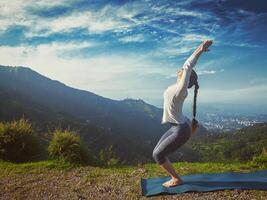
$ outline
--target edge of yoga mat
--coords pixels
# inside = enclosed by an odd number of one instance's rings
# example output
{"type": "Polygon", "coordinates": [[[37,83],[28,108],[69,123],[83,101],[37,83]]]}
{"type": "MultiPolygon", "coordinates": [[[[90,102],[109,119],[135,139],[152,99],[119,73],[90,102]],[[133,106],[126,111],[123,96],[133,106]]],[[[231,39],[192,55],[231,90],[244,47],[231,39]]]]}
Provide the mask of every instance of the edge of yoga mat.
{"type": "Polygon", "coordinates": [[[147,192],[145,185],[146,185],[146,179],[145,178],[141,178],[141,191],[143,196],[146,196],[147,192]]]}
{"type": "MultiPolygon", "coordinates": [[[[162,176],[158,177],[146,178],[141,178],[141,191],[143,196],[154,196],[162,194],[168,194],[166,195],[173,194],[177,194],[186,192],[190,192],[194,191],[199,192],[203,192],[216,191],[230,189],[248,189],[267,190],[267,183],[265,186],[266,181],[260,181],[260,180],[251,186],[229,186],[219,187],[221,186],[211,187],[211,188],[207,186],[197,186],[194,188],[189,188],[189,189],[184,186],[186,188],[181,189],[179,192],[175,191],[170,191],[170,189],[168,188],[163,187],[161,188],[165,190],[158,190],[160,191],[153,194],[151,194],[147,191],[147,187],[146,187],[148,178],[149,179],[168,179],[171,177],[169,176],[162,176]],[[257,183],[261,184],[262,182],[263,186],[259,187],[258,188],[257,183]]],[[[257,174],[259,175],[263,173],[263,174],[267,174],[267,170],[257,170],[259,171],[243,172],[235,172],[229,171],[231,172],[213,173],[205,173],[191,174],[182,176],[180,177],[185,177],[203,175],[219,175],[223,174],[228,175],[238,175],[249,174],[249,175],[253,174],[257,174]]],[[[240,181],[235,181],[235,183],[242,183],[242,181],[238,180],[240,181]]],[[[172,187],[171,190],[174,188],[176,187],[172,187]]],[[[177,187],[181,187],[182,185],[181,186],[177,186],[177,187]]],[[[193,182],[196,183],[198,182],[193,182]]]]}

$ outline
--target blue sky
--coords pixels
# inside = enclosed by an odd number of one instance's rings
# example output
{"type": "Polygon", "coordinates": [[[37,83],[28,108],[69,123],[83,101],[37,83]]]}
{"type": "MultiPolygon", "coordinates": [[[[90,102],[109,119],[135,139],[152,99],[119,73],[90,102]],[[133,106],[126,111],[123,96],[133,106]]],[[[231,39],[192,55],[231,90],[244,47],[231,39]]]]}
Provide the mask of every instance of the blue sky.
{"type": "MultiPolygon", "coordinates": [[[[204,39],[212,39],[214,43],[210,52],[204,53],[200,58],[195,68],[199,76],[199,87],[198,102],[208,103],[206,102],[254,104],[266,107],[267,91],[267,59],[266,55],[267,41],[267,5],[264,1],[222,0],[218,1],[204,0],[200,1],[196,0],[178,1],[167,0],[157,1],[144,0],[140,1],[82,0],[49,0],[37,1],[31,0],[25,1],[21,0],[5,1],[0,1],[0,65],[27,66],[44,75],[62,82],[72,87],[87,90],[112,99],[139,98],[159,107],[163,106],[163,92],[168,86],[176,81],[176,70],[181,67],[187,58],[204,39]]],[[[189,95],[185,102],[191,104],[193,92],[189,90],[189,95]]]]}

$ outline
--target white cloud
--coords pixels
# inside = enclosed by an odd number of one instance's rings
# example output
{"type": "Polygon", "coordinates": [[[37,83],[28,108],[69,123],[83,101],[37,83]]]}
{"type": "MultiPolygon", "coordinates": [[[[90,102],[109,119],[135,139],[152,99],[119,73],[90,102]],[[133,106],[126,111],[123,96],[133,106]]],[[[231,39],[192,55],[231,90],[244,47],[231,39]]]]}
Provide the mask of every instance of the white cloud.
{"type": "Polygon", "coordinates": [[[158,47],[158,48],[154,50],[149,53],[152,56],[159,57],[172,58],[180,56],[186,54],[192,50],[192,47],[185,46],[181,47],[175,47],[177,48],[172,47],[164,46],[166,47],[162,46],[164,47],[158,47]]]}
{"type": "Polygon", "coordinates": [[[145,41],[145,38],[143,34],[138,34],[136,35],[127,36],[120,38],[119,37],[119,41],[123,43],[137,42],[141,42],[145,41]]]}
{"type": "MultiPolygon", "coordinates": [[[[26,46],[12,47],[4,46],[0,46],[1,63],[2,65],[25,66],[29,67],[38,72],[48,77],[62,82],[73,87],[87,90],[106,97],[117,99],[122,99],[128,96],[136,98],[149,99],[153,102],[162,102],[162,88],[149,81],[144,83],[138,82],[138,77],[150,74],[158,74],[166,77],[166,69],[163,64],[156,61],[147,60],[146,56],[136,56],[135,54],[109,55],[98,56],[91,58],[62,58],[57,55],[67,49],[77,48],[88,45],[94,47],[90,42],[86,43],[76,43],[70,42],[69,44],[57,43],[42,45],[36,47],[26,46]],[[141,84],[147,87],[137,88],[141,84]]],[[[218,90],[202,88],[199,91],[198,100],[201,102],[237,102],[241,101],[245,103],[261,103],[265,101],[267,92],[266,84],[259,84],[247,88],[218,90]]],[[[166,85],[166,82],[158,82],[157,85],[166,85]]]]}
{"type": "Polygon", "coordinates": [[[10,26],[18,25],[25,26],[30,28],[34,27],[37,23],[38,18],[29,14],[27,9],[30,8],[34,9],[35,8],[47,8],[59,5],[67,5],[65,4],[70,3],[74,0],[69,1],[67,0],[56,0],[58,1],[50,0],[44,0],[40,1],[30,0],[15,0],[9,1],[5,0],[1,0],[0,3],[0,31],[4,31],[10,26]]]}
{"type": "Polygon", "coordinates": [[[203,71],[199,71],[198,74],[199,75],[214,74],[217,72],[215,70],[211,70],[207,71],[209,70],[205,70],[203,71]]]}
{"type": "Polygon", "coordinates": [[[184,56],[185,54],[192,53],[201,43],[203,41],[207,39],[214,39],[213,37],[199,34],[181,34],[177,37],[166,37],[161,41],[162,43],[158,48],[153,50],[153,52],[151,52],[151,55],[159,57],[164,57],[173,58],[181,56],[184,56]]]}
{"type": "Polygon", "coordinates": [[[4,46],[0,46],[1,65],[22,66],[29,67],[38,72],[48,77],[62,82],[73,87],[89,90],[104,96],[112,91],[117,91],[117,95],[120,94],[119,89],[130,87],[134,90],[135,84],[130,85],[130,80],[125,80],[124,75],[132,76],[132,81],[136,80],[140,76],[153,73],[164,74],[165,70],[161,63],[150,60],[145,56],[127,53],[123,54],[112,55],[107,52],[105,55],[98,55],[93,57],[83,58],[72,57],[66,58],[59,57],[61,53],[67,50],[72,50],[76,48],[85,47],[83,46],[98,48],[93,44],[89,43],[74,43],[72,42],[68,43],[55,43],[39,45],[35,47],[29,46],[20,46],[16,47],[4,46]],[[117,80],[121,78],[121,82],[117,80]],[[123,81],[126,84],[122,84],[123,81]]]}
{"type": "Polygon", "coordinates": [[[266,102],[267,96],[267,89],[266,84],[260,84],[249,87],[234,89],[228,88],[230,89],[209,89],[201,88],[199,91],[198,96],[198,100],[201,102],[221,102],[228,103],[226,102],[233,103],[241,103],[239,102],[250,104],[256,104],[254,103],[261,104],[265,102],[266,102]]]}
{"type": "MultiPolygon", "coordinates": [[[[20,25],[30,28],[25,37],[42,36],[47,36],[52,33],[61,32],[59,33],[72,31],[75,28],[83,28],[87,29],[89,34],[94,33],[100,34],[109,31],[117,33],[131,33],[130,30],[141,27],[147,27],[154,28],[156,31],[146,32],[140,34],[123,36],[118,40],[123,43],[138,42],[143,42],[147,38],[155,38],[158,44],[156,49],[152,49],[150,53],[143,55],[138,54],[138,52],[123,52],[116,55],[108,53],[87,58],[75,57],[60,57],[64,52],[82,48],[97,48],[99,44],[91,41],[79,42],[53,42],[49,44],[43,44],[36,46],[20,46],[14,47],[0,46],[1,64],[6,65],[14,65],[27,66],[46,76],[63,82],[71,86],[92,91],[105,96],[116,96],[116,98],[130,94],[136,97],[155,99],[163,97],[159,89],[149,90],[145,88],[141,91],[136,89],[136,76],[140,76],[152,73],[157,73],[162,76],[168,78],[176,77],[174,69],[172,75],[168,75],[173,66],[169,63],[161,63],[157,60],[151,60],[156,57],[169,58],[174,58],[178,59],[194,50],[197,44],[206,39],[214,39],[207,35],[192,33],[193,28],[198,28],[196,25],[210,32],[215,35],[221,29],[218,18],[213,18],[210,23],[202,23],[201,19],[206,19],[211,17],[209,12],[202,13],[191,10],[186,10],[176,6],[172,8],[164,6],[150,8],[150,2],[146,1],[145,4],[135,1],[126,3],[121,6],[110,5],[106,5],[98,10],[87,9],[71,12],[68,16],[64,15],[47,19],[31,14],[30,9],[52,8],[53,6],[64,5],[69,5],[75,0],[44,0],[40,1],[30,0],[17,0],[9,1],[5,1],[0,1],[0,31],[5,31],[9,27],[13,25],[20,25]],[[181,20],[182,24],[174,24],[175,20],[182,16],[191,16],[193,21],[190,22],[181,20]],[[132,80],[123,80],[126,74],[133,74],[132,80]],[[160,23],[163,20],[171,22],[166,24],[160,23]],[[182,28],[185,34],[181,34],[180,28],[182,28]],[[195,24],[194,20],[198,20],[199,24],[195,24]],[[171,33],[171,37],[165,36],[171,33]],[[163,32],[168,34],[160,34],[163,32]]],[[[265,91],[261,85],[260,87],[241,89],[233,91],[225,90],[201,90],[200,95],[205,101],[222,100],[233,100],[231,99],[241,100],[249,94],[250,98],[260,98],[266,95],[258,95],[265,91]]],[[[219,58],[207,61],[197,68],[199,75],[212,75],[223,72],[225,58],[219,58]]],[[[227,45],[245,47],[258,47],[258,46],[240,42],[242,43],[224,43],[227,45]]],[[[250,80],[251,84],[265,83],[264,81],[254,80],[250,80]]],[[[177,4],[187,4],[186,0],[177,4]]],[[[248,14],[243,11],[239,10],[240,13],[248,14]]],[[[217,45],[222,43],[216,41],[217,45]]],[[[147,81],[144,85],[148,86],[147,81]]],[[[232,55],[236,57],[239,55],[232,55]]],[[[228,55],[227,60],[230,59],[228,55]]]]}
{"type": "Polygon", "coordinates": [[[171,7],[167,4],[162,4],[160,5],[155,5],[151,7],[151,10],[158,14],[166,14],[173,17],[182,16],[188,16],[200,18],[206,18],[210,16],[206,13],[196,11],[188,10],[181,8],[181,6],[182,4],[171,7]]]}
{"type": "Polygon", "coordinates": [[[5,31],[9,26],[16,25],[31,26],[29,25],[33,22],[29,19],[26,19],[25,17],[26,13],[24,10],[25,4],[24,6],[23,1],[17,1],[0,1],[0,31],[5,31]]]}
{"type": "Polygon", "coordinates": [[[185,34],[181,35],[184,37],[180,40],[185,41],[189,41],[202,43],[201,42],[208,39],[213,40],[214,40],[214,37],[206,35],[197,34],[193,34],[189,33],[191,34],[185,34]]]}
{"type": "Polygon", "coordinates": [[[42,1],[36,1],[32,0],[26,1],[19,0],[15,0],[10,2],[5,1],[0,3],[0,31],[4,31],[9,27],[15,25],[22,25],[27,27],[31,30],[25,35],[29,37],[40,35],[48,35],[54,32],[67,32],[74,28],[87,28],[90,33],[99,33],[107,31],[120,31],[128,29],[132,24],[122,19],[125,17],[132,17],[136,11],[132,12],[130,7],[125,5],[120,7],[107,5],[101,9],[96,11],[94,10],[76,11],[67,16],[61,16],[54,18],[46,19],[35,15],[31,15],[28,9],[39,9],[48,7],[52,7],[56,5],[64,5],[69,4],[73,1],[66,1],[62,0],[58,1],[52,1],[48,0],[42,1]],[[48,31],[44,32],[43,31],[48,29],[48,31]]]}
{"type": "Polygon", "coordinates": [[[196,12],[198,11],[193,11],[182,9],[178,7],[170,7],[164,10],[166,14],[169,14],[177,17],[178,16],[188,16],[200,18],[206,18],[207,16],[207,14],[206,13],[196,12]]]}
{"type": "MultiPolygon", "coordinates": [[[[59,57],[57,56],[61,54],[59,53],[64,53],[65,51],[78,49],[87,47],[88,48],[94,47],[98,45],[94,42],[85,41],[79,42],[75,41],[77,42],[69,41],[71,42],[54,42],[47,44],[41,44],[37,46],[26,46],[28,45],[12,47],[10,46],[0,46],[1,58],[1,64],[7,63],[9,65],[20,65],[27,64],[23,66],[29,66],[28,63],[32,61],[30,60],[40,59],[40,63],[39,64],[42,64],[46,59],[48,63],[49,62],[52,62],[49,64],[53,65],[52,61],[48,60],[52,57],[59,57]]],[[[38,65],[38,63],[34,64],[38,65]]]]}
{"type": "MultiPolygon", "coordinates": [[[[67,16],[65,15],[47,19],[31,14],[28,10],[35,9],[40,10],[44,8],[51,8],[58,5],[70,5],[74,0],[69,1],[65,0],[54,1],[50,0],[37,1],[31,0],[26,1],[20,0],[9,1],[0,2],[0,31],[6,30],[9,26],[16,25],[22,25],[27,27],[30,29],[25,33],[26,37],[41,36],[46,36],[52,33],[59,32],[69,32],[75,28],[83,28],[87,29],[89,33],[102,33],[107,31],[120,32],[125,32],[134,28],[134,27],[146,25],[159,30],[179,35],[181,34],[175,29],[164,26],[160,26],[155,23],[154,22],[168,18],[170,20],[178,15],[199,17],[208,15],[199,12],[184,10],[178,7],[176,8],[169,8],[163,9],[152,6],[152,13],[149,2],[144,3],[140,2],[130,2],[126,3],[121,6],[110,5],[108,4],[98,10],[88,9],[81,11],[75,11],[67,16]],[[134,18],[137,14],[147,13],[147,15],[138,18],[134,18]]],[[[195,35],[191,35],[191,39],[188,35],[183,39],[188,40],[196,39],[194,40],[203,39],[195,35]]]]}
{"type": "Polygon", "coordinates": [[[218,70],[198,70],[197,73],[199,75],[206,75],[215,74],[219,72],[223,72],[224,70],[225,69],[222,69],[218,70]]]}
{"type": "MultiPolygon", "coordinates": [[[[200,71],[198,70],[196,71],[198,75],[211,75],[221,72],[225,71],[223,70],[225,69],[221,69],[219,70],[204,70],[200,71]]],[[[175,72],[172,72],[174,73],[164,76],[168,79],[177,78],[177,76],[175,72]]]]}
{"type": "Polygon", "coordinates": [[[118,29],[121,30],[126,30],[130,27],[129,23],[122,22],[109,14],[115,12],[111,6],[105,6],[102,10],[97,12],[88,10],[81,12],[74,12],[68,16],[63,16],[55,18],[48,20],[42,18],[38,19],[38,24],[32,29],[32,33],[30,35],[38,34],[41,30],[45,29],[49,30],[47,34],[50,34],[56,32],[68,32],[75,28],[86,28],[89,33],[101,33],[107,31],[114,31],[118,29]]]}
{"type": "Polygon", "coordinates": [[[267,78],[259,77],[255,78],[254,78],[250,80],[249,81],[250,84],[261,84],[265,83],[267,88],[267,78]]]}
{"type": "Polygon", "coordinates": [[[75,49],[83,48],[87,47],[88,48],[97,46],[98,44],[94,42],[84,41],[78,42],[80,41],[71,41],[67,42],[54,42],[47,44],[41,44],[37,46],[38,51],[42,51],[47,49],[47,50],[55,52],[60,51],[74,50],[75,49]]]}
{"type": "Polygon", "coordinates": [[[234,46],[239,47],[255,48],[261,47],[263,46],[259,45],[258,45],[246,43],[242,42],[244,43],[240,42],[241,43],[233,42],[229,43],[231,42],[222,42],[221,40],[220,45],[228,45],[232,47],[234,46]]]}
{"type": "Polygon", "coordinates": [[[22,0],[4,1],[6,0],[0,2],[0,31],[4,31],[10,27],[10,26],[19,25],[25,26],[29,28],[28,37],[39,35],[48,35],[54,32],[58,32],[63,31],[67,32],[74,28],[87,28],[90,33],[101,33],[107,31],[111,31],[118,32],[126,30],[132,26],[136,26],[137,25],[124,19],[130,19],[142,11],[147,8],[136,2],[127,3],[120,6],[111,5],[107,4],[98,10],[88,9],[82,11],[78,9],[67,16],[64,15],[53,18],[46,19],[35,15],[30,12],[30,10],[39,10],[52,8],[52,7],[61,5],[70,7],[74,0],[60,0],[56,1],[52,0],[43,0],[39,1],[31,0],[26,1],[22,0]],[[47,28],[46,32],[43,31],[47,28]]]}

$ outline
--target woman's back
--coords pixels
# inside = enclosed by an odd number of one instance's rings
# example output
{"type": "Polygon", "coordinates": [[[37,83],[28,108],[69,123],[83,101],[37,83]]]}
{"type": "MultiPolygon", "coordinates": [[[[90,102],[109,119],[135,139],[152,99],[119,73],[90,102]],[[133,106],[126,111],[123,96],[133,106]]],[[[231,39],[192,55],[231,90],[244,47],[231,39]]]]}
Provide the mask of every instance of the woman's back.
{"type": "Polygon", "coordinates": [[[179,124],[185,122],[185,117],[183,114],[182,110],[184,101],[188,94],[187,90],[181,90],[177,83],[175,83],[167,88],[164,92],[164,107],[162,121],[161,123],[170,122],[179,124]]]}
{"type": "Polygon", "coordinates": [[[161,124],[168,122],[180,124],[186,122],[190,122],[190,121],[187,117],[183,115],[182,109],[185,98],[189,95],[187,90],[189,82],[192,69],[196,64],[198,57],[193,53],[186,61],[183,66],[182,69],[183,69],[183,73],[180,79],[177,83],[174,84],[169,86],[164,92],[163,114],[161,124]]]}

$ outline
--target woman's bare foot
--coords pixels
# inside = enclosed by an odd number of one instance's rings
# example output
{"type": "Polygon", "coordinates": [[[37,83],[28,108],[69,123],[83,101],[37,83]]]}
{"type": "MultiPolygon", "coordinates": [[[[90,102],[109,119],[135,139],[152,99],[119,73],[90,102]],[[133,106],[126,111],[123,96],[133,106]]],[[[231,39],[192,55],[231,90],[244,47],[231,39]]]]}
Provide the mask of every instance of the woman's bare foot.
{"type": "Polygon", "coordinates": [[[161,184],[166,187],[171,187],[179,185],[183,183],[183,181],[181,179],[173,178],[168,181],[164,182],[166,183],[161,184]]]}

